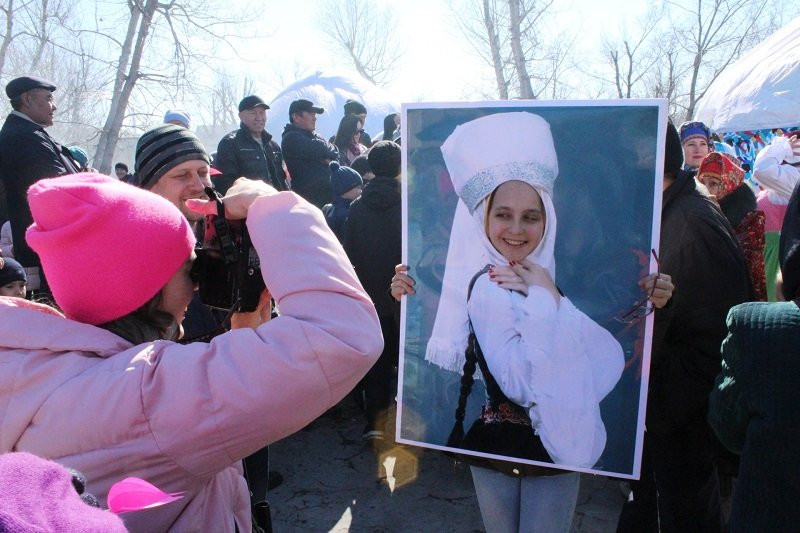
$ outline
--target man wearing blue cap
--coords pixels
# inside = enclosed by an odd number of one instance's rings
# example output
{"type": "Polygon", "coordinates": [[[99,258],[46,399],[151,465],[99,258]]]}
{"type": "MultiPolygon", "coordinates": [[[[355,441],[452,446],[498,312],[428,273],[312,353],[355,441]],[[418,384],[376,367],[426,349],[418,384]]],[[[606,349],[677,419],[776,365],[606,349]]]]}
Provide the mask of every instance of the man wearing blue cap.
{"type": "Polygon", "coordinates": [[[164,120],[164,124],[171,124],[180,126],[190,130],[191,122],[190,115],[186,112],[181,110],[169,110],[165,113],[164,120]]]}
{"type": "Polygon", "coordinates": [[[45,79],[31,76],[23,76],[10,81],[5,88],[13,109],[0,130],[0,177],[5,188],[13,237],[16,259],[27,269],[29,289],[47,288],[43,278],[40,283],[39,258],[29,247],[25,240],[25,230],[32,222],[26,196],[27,189],[41,179],[79,172],[79,168],[68,150],[50,137],[45,128],[53,125],[53,117],[57,108],[52,95],[57,87],[45,79]]]}

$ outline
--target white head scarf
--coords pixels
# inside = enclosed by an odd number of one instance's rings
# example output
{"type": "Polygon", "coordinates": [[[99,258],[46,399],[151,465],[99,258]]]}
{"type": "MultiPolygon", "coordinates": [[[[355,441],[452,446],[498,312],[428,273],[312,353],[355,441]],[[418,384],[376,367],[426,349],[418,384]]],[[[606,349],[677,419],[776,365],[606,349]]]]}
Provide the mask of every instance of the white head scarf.
{"type": "Polygon", "coordinates": [[[507,265],[508,261],[496,250],[487,237],[484,224],[486,199],[500,184],[514,180],[522,181],[532,186],[540,195],[545,212],[545,230],[542,241],[526,259],[546,269],[555,281],[554,249],[556,232],[556,215],[552,200],[553,185],[558,172],[557,158],[549,125],[542,117],[528,112],[509,112],[485,116],[458,126],[443,144],[441,150],[452,181],[460,199],[453,220],[439,305],[432,333],[427,346],[425,359],[447,370],[461,372],[469,333],[467,307],[468,285],[475,274],[487,264],[507,265]]]}

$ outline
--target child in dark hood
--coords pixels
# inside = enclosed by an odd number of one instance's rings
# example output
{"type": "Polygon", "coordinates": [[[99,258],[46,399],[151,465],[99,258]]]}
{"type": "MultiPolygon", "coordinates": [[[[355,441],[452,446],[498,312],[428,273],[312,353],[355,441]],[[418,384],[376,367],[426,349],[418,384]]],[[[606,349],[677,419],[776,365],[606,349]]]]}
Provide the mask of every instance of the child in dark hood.
{"type": "Polygon", "coordinates": [[[15,259],[0,257],[0,296],[25,298],[27,286],[27,278],[24,268],[15,259]]]}
{"type": "Polygon", "coordinates": [[[363,181],[359,173],[350,167],[340,165],[338,161],[333,161],[329,164],[331,172],[331,186],[333,194],[332,203],[324,205],[323,210],[327,223],[341,243],[344,237],[344,228],[351,203],[360,196],[363,185],[363,181]]]}

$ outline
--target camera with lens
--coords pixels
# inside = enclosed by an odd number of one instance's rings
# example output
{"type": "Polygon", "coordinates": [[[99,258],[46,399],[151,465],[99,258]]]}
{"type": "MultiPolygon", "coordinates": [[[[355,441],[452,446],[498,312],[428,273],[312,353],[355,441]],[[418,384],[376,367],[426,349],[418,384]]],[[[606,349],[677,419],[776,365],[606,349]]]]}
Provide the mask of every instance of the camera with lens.
{"type": "Polygon", "coordinates": [[[191,271],[192,279],[198,283],[200,299],[205,304],[212,307],[235,312],[251,312],[256,310],[265,285],[260,268],[260,260],[252,243],[244,220],[227,220],[224,215],[224,206],[218,193],[208,186],[205,190],[208,197],[217,204],[217,215],[206,215],[204,223],[204,239],[195,248],[196,258],[191,271]]]}

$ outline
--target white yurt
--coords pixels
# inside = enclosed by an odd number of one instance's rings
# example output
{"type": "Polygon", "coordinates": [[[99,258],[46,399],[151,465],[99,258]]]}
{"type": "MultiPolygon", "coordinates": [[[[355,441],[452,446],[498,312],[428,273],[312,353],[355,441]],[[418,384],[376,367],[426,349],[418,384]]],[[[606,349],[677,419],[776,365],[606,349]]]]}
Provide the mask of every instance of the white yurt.
{"type": "Polygon", "coordinates": [[[388,92],[361,78],[350,74],[317,71],[313,74],[290,85],[283,90],[269,102],[270,108],[269,114],[270,130],[279,140],[283,125],[289,121],[288,111],[291,102],[298,99],[311,100],[316,106],[324,108],[325,112],[317,117],[316,133],[327,139],[336,134],[340,120],[344,115],[343,106],[348,99],[358,100],[367,108],[368,114],[364,129],[373,137],[383,131],[383,120],[386,115],[400,111],[399,100],[394,99],[388,92]]]}
{"type": "Polygon", "coordinates": [[[795,126],[800,125],[800,16],[777,31],[725,69],[713,83],[698,104],[693,120],[702,121],[713,130],[721,133],[795,126]]]}

